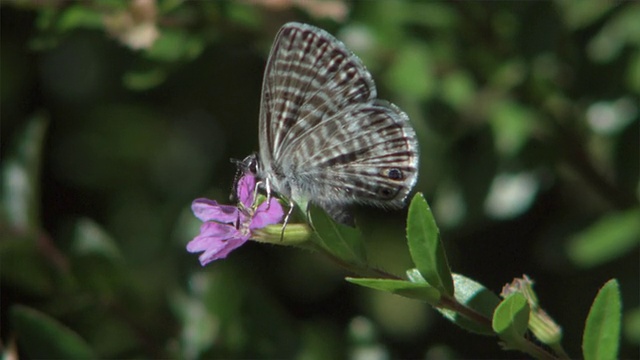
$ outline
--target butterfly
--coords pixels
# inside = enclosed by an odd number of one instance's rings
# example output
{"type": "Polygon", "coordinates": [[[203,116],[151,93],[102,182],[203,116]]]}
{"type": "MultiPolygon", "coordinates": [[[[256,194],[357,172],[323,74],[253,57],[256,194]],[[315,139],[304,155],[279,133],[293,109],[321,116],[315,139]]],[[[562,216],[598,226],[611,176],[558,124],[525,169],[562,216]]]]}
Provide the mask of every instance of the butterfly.
{"type": "Polygon", "coordinates": [[[355,225],[349,208],[356,204],[370,205],[385,208],[400,208],[417,181],[419,155],[416,135],[406,114],[395,105],[377,98],[377,91],[372,77],[359,58],[346,48],[344,44],[324,30],[310,25],[292,22],[284,25],[277,34],[268,59],[264,75],[259,120],[259,153],[250,155],[242,161],[242,168],[257,177],[268,197],[273,192],[289,200],[291,210],[294,202],[304,210],[311,203],[321,206],[336,222],[355,225]]]}

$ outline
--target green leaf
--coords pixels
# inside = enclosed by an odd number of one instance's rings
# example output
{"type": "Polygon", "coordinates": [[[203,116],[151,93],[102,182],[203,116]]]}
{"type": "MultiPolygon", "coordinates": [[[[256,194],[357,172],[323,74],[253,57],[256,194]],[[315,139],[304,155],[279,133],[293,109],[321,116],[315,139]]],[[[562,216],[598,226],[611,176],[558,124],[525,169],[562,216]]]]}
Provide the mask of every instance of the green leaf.
{"type": "Polygon", "coordinates": [[[595,359],[605,360],[608,359],[616,359],[618,353],[620,336],[621,320],[621,301],[618,280],[612,279],[607,282],[599,291],[593,303],[587,318],[582,345],[583,355],[586,360],[595,359]]]}
{"type": "Polygon", "coordinates": [[[588,268],[610,261],[630,251],[636,247],[640,241],[640,209],[634,209],[608,216],[601,219],[597,222],[581,232],[572,237],[567,246],[567,251],[570,258],[577,266],[588,268]]]}
{"type": "Polygon", "coordinates": [[[20,305],[16,305],[11,308],[10,313],[10,320],[20,347],[24,352],[28,358],[67,359],[86,359],[95,358],[95,356],[87,343],[75,332],[51,317],[34,309],[20,305]]]}
{"type": "Polygon", "coordinates": [[[28,230],[37,232],[40,227],[40,191],[39,187],[43,140],[48,124],[48,120],[42,113],[32,117],[28,122],[26,127],[18,137],[18,141],[14,145],[2,166],[2,183],[1,200],[2,216],[9,226],[23,231],[28,230]]]}
{"type": "MultiPolygon", "coordinates": [[[[492,318],[495,309],[500,302],[500,298],[481,284],[473,280],[458,274],[453,274],[453,281],[455,288],[455,297],[456,301],[465,306],[484,316],[488,319],[492,318]]],[[[436,308],[443,316],[462,328],[472,332],[484,335],[494,335],[493,331],[490,327],[479,324],[467,318],[452,310],[446,309],[436,308]]],[[[420,275],[417,270],[413,269],[408,272],[409,279],[412,279],[420,275]]]]}
{"type": "Polygon", "coordinates": [[[414,263],[424,278],[430,284],[444,293],[451,296],[454,294],[454,289],[452,277],[444,249],[440,240],[439,230],[428,205],[422,194],[418,193],[414,197],[409,207],[407,223],[407,236],[410,253],[414,263]]]}
{"type": "Polygon", "coordinates": [[[524,343],[524,335],[527,331],[528,325],[530,308],[526,299],[521,293],[514,293],[501,302],[495,310],[493,317],[492,326],[494,330],[503,341],[509,346],[513,348],[518,348],[518,344],[524,343]]]}
{"type": "Polygon", "coordinates": [[[361,278],[346,278],[347,281],[355,284],[374,289],[388,292],[405,297],[424,301],[433,306],[437,306],[440,300],[440,292],[436,289],[425,282],[419,283],[403,280],[383,279],[361,278]]]}
{"type": "Polygon", "coordinates": [[[350,264],[362,265],[366,265],[366,250],[359,231],[357,229],[334,222],[326,213],[317,207],[311,204],[310,207],[310,219],[315,232],[312,240],[338,259],[350,264]]]}

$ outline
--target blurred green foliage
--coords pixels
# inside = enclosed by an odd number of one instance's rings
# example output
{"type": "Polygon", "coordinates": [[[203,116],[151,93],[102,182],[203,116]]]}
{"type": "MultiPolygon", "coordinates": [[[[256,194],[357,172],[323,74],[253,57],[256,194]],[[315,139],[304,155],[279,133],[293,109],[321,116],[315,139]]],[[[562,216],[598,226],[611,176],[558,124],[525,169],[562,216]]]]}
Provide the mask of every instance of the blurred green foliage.
{"type": "MultiPolygon", "coordinates": [[[[373,72],[381,98],[394,102],[409,114],[420,139],[421,159],[418,190],[427,194],[453,269],[496,291],[525,272],[536,281],[536,291],[545,308],[564,328],[565,347],[570,356],[580,356],[583,327],[595,292],[607,279],[618,278],[623,307],[622,359],[638,356],[639,280],[638,276],[640,127],[640,5],[632,2],[580,1],[521,2],[323,1],[242,2],[158,0],[69,2],[16,0],[1,3],[0,81],[2,181],[0,231],[2,345],[5,354],[17,351],[24,357],[37,357],[166,358],[339,358],[366,353],[395,358],[448,357],[509,357],[493,339],[465,332],[424,307],[344,282],[346,274],[314,253],[251,243],[225,259],[201,269],[195,255],[186,253],[185,246],[200,226],[188,210],[196,196],[227,200],[235,170],[228,158],[241,158],[257,149],[257,124],[263,64],[277,29],[287,21],[308,22],[324,28],[345,42],[373,72]]],[[[363,209],[358,218],[371,262],[400,275],[412,262],[403,237],[405,214],[363,209]]]]}

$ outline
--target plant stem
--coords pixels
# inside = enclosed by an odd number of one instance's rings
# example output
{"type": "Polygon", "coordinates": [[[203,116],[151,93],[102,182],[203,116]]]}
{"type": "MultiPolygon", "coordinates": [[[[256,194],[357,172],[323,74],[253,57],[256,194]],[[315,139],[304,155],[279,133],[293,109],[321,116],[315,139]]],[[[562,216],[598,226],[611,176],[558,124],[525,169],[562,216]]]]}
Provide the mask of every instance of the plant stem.
{"type": "Polygon", "coordinates": [[[491,319],[476,311],[460,303],[453,297],[447,296],[443,296],[440,303],[442,308],[448,309],[454,311],[459,314],[480,325],[487,328],[487,330],[492,331],[492,323],[491,319]]]}
{"type": "Polygon", "coordinates": [[[536,359],[553,360],[557,360],[558,358],[543,348],[538,345],[533,343],[527,339],[523,340],[516,349],[531,355],[536,359]]]}

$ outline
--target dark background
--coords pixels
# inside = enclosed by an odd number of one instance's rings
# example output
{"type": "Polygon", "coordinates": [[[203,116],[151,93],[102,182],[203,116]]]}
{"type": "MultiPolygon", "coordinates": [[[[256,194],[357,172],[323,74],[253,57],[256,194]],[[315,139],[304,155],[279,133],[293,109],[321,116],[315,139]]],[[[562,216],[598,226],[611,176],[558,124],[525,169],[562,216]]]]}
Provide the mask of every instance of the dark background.
{"type": "MultiPolygon", "coordinates": [[[[371,70],[381,97],[399,105],[410,117],[420,140],[421,166],[417,191],[425,193],[438,222],[453,271],[475,279],[497,293],[516,276],[530,275],[543,308],[564,328],[564,345],[571,357],[580,357],[581,332],[593,298],[607,279],[619,279],[623,303],[622,358],[637,357],[640,338],[638,262],[638,213],[640,53],[640,5],[630,2],[350,2],[328,1],[181,2],[168,0],[127,2],[7,1],[1,7],[2,212],[0,252],[2,263],[2,342],[5,352],[18,351],[25,358],[53,354],[49,343],[75,344],[100,358],[349,358],[366,351],[395,358],[521,358],[523,354],[501,350],[496,339],[468,333],[447,321],[425,304],[347,284],[342,271],[319,255],[287,247],[248,243],[225,259],[201,268],[195,255],[184,249],[200,225],[190,212],[191,200],[204,196],[226,203],[236,169],[229,158],[241,159],[256,150],[262,71],[277,28],[291,20],[319,25],[345,42],[371,70]],[[39,336],[47,323],[59,330],[39,336]],[[129,40],[138,33],[139,43],[129,40]]],[[[404,213],[360,208],[357,221],[369,245],[371,263],[399,275],[412,266],[404,237],[404,213]]]]}

